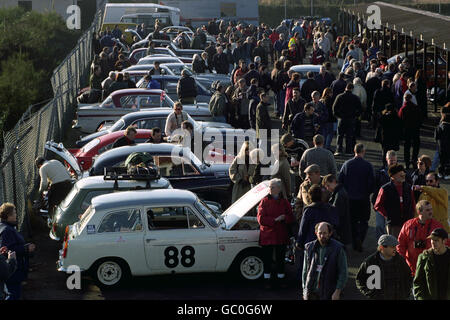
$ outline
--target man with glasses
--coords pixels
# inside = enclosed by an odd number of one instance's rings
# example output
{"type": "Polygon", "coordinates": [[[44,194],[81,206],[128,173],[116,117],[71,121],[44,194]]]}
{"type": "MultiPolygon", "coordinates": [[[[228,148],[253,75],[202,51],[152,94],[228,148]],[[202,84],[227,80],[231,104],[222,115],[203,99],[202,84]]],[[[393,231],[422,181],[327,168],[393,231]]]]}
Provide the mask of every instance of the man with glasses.
{"type": "Polygon", "coordinates": [[[448,214],[448,194],[446,189],[440,188],[439,183],[439,179],[436,173],[432,172],[426,176],[426,186],[417,185],[413,187],[415,191],[420,191],[421,193],[419,200],[425,200],[430,202],[433,208],[433,214],[435,219],[442,224],[447,232],[449,231],[448,214]]]}
{"type": "Polygon", "coordinates": [[[166,121],[165,129],[165,133],[167,137],[170,137],[172,134],[176,129],[180,129],[181,127],[182,122],[188,120],[188,115],[183,109],[181,102],[177,101],[174,105],[174,111],[169,114],[166,121]]]}

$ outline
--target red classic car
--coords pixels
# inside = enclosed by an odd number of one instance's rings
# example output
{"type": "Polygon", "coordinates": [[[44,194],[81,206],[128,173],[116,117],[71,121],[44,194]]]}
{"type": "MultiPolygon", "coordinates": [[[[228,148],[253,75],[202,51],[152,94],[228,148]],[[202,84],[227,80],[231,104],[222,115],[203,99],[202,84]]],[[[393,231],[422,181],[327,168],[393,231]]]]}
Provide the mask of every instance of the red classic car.
{"type": "MultiPolygon", "coordinates": [[[[93,158],[112,148],[113,143],[119,138],[123,136],[125,130],[113,132],[94,139],[81,148],[77,149],[67,149],[76,159],[80,167],[81,171],[89,170],[93,163],[93,158]]],[[[225,155],[223,149],[211,149],[208,153],[209,157],[205,159],[206,162],[211,163],[224,163],[231,164],[234,158],[232,155],[225,155]]],[[[151,129],[137,129],[137,134],[135,140],[136,143],[143,143],[148,140],[151,134],[151,129]]]]}
{"type": "MultiPolygon", "coordinates": [[[[122,131],[113,132],[103,136],[101,136],[91,141],[83,147],[78,149],[68,149],[69,152],[75,156],[79,165],[82,170],[88,170],[92,166],[94,157],[112,148],[113,143],[119,138],[123,136],[125,130],[120,130],[122,131]]],[[[151,133],[151,129],[137,129],[137,134],[135,140],[136,143],[140,143],[144,142],[149,139],[151,133]]]]}

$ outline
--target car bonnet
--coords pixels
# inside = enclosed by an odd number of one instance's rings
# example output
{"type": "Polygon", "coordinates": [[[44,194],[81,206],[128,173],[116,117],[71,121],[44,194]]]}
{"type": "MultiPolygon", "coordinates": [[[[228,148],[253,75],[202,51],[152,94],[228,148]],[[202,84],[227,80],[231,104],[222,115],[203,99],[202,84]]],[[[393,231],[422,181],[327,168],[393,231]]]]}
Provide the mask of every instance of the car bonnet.
{"type": "Polygon", "coordinates": [[[230,206],[221,216],[223,222],[223,227],[228,230],[232,229],[237,222],[243,217],[256,205],[266,196],[269,194],[269,180],[267,180],[262,182],[253,188],[245,194],[230,206]]]}

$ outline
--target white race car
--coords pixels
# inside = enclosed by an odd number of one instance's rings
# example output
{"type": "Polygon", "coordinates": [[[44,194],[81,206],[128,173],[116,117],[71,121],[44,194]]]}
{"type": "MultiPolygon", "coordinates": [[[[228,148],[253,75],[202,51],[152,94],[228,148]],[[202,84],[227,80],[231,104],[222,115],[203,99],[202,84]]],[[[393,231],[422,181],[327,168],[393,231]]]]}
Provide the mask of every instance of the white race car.
{"type": "Polygon", "coordinates": [[[221,215],[217,217],[193,192],[175,189],[143,191],[132,191],[103,195],[93,198],[91,204],[77,223],[67,227],[63,245],[58,262],[58,271],[66,272],[71,265],[76,265],[83,271],[88,271],[102,288],[117,286],[131,276],[141,276],[176,273],[225,272],[231,270],[237,271],[243,279],[257,280],[263,275],[263,263],[259,242],[259,226],[256,217],[245,217],[269,192],[269,181],[264,181],[245,194],[221,215]]]}

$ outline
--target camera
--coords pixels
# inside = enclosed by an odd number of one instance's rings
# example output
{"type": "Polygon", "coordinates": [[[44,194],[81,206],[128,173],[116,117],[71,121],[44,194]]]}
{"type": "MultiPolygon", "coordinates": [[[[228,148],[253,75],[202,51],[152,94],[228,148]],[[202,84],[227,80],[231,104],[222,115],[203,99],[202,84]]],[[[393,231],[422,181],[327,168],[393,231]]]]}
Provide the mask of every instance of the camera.
{"type": "Polygon", "coordinates": [[[414,248],[421,249],[425,249],[426,245],[425,241],[423,240],[415,240],[414,243],[414,248]]]}

